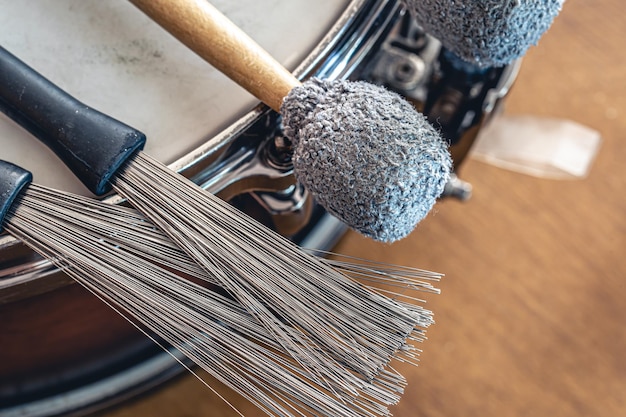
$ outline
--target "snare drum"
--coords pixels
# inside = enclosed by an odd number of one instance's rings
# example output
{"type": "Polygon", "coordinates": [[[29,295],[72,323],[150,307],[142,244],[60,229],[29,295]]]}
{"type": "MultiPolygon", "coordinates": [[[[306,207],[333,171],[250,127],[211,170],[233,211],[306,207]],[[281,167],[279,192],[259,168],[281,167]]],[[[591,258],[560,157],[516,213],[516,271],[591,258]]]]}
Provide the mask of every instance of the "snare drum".
{"type": "MultiPolygon", "coordinates": [[[[292,177],[289,154],[281,135],[280,117],[191,52],[126,1],[41,0],[35,3],[0,0],[0,44],[83,102],[147,133],[146,152],[305,247],[328,249],[345,230],[338,221],[324,213],[292,177]]],[[[151,387],[182,371],[180,365],[98,300],[10,236],[0,234],[0,353],[0,415],[43,416],[94,411],[151,387]]],[[[299,77],[356,78],[383,84],[407,96],[420,110],[433,100],[430,87],[443,73],[439,43],[413,26],[397,1],[385,0],[213,0],[215,5],[299,77]]],[[[31,170],[37,183],[80,194],[90,195],[53,153],[4,116],[0,114],[0,157],[31,170]]],[[[480,125],[506,91],[515,72],[505,69],[491,77],[473,123],[457,128],[458,137],[480,125]]],[[[118,203],[117,196],[108,196],[110,203],[118,203]]]]}

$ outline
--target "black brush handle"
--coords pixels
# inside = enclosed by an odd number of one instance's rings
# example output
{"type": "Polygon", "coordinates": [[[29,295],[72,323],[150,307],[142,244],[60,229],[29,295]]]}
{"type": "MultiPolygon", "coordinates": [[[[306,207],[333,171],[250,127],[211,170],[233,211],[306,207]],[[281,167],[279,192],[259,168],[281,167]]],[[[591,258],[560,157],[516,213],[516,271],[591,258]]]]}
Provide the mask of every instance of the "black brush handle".
{"type": "Polygon", "coordinates": [[[0,232],[2,232],[5,218],[21,191],[32,182],[32,174],[28,171],[20,167],[6,161],[0,160],[0,232]]]}
{"type": "Polygon", "coordinates": [[[146,139],[143,133],[82,103],[38,73],[5,49],[0,46],[0,110],[39,139],[55,152],[80,180],[96,195],[102,195],[110,190],[110,179],[127,159],[134,155],[135,151],[143,149],[146,139]]]}

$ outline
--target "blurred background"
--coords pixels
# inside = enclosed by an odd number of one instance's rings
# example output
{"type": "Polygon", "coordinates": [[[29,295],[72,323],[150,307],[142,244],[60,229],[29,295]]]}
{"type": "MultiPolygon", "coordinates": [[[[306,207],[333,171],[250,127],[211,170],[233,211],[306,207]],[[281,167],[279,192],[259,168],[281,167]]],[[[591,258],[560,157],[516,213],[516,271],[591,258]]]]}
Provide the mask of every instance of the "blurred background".
{"type": "MultiPolygon", "coordinates": [[[[433,270],[447,274],[440,284],[441,295],[427,295],[427,307],[434,311],[436,324],[429,329],[419,368],[401,368],[410,384],[399,406],[391,409],[396,417],[423,416],[626,416],[626,255],[626,142],[626,56],[624,52],[626,4],[619,0],[567,0],[564,9],[537,47],[532,48],[524,59],[518,79],[506,102],[504,116],[526,116],[572,120],[600,132],[603,141],[586,177],[562,180],[540,178],[498,168],[469,156],[459,171],[462,178],[473,185],[473,196],[467,201],[443,200],[410,237],[394,244],[380,244],[349,231],[335,248],[337,252],[433,270]]],[[[192,376],[185,375],[161,388],[102,415],[107,417],[168,416],[230,416],[235,414],[192,376]]],[[[226,391],[225,396],[247,415],[258,415],[257,411],[226,391]]]]}

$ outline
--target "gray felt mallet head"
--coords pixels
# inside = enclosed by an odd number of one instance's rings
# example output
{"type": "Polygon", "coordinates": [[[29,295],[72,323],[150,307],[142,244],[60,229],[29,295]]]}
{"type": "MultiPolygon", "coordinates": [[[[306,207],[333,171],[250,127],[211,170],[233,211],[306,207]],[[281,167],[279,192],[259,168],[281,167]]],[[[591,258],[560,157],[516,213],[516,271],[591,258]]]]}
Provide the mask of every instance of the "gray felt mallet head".
{"type": "Polygon", "coordinates": [[[293,159],[295,175],[327,210],[361,233],[380,241],[394,241],[406,236],[429,212],[442,192],[451,171],[451,161],[446,145],[437,132],[409,103],[397,94],[365,82],[312,79],[295,88],[286,97],[282,106],[283,122],[286,136],[293,141],[294,151],[293,159]]]}
{"type": "Polygon", "coordinates": [[[402,0],[419,25],[428,33],[438,39],[444,47],[465,60],[481,67],[496,67],[506,65],[523,56],[531,46],[536,45],[541,37],[548,29],[560,11],[565,0],[402,0]]]}
{"type": "Polygon", "coordinates": [[[445,141],[416,109],[397,94],[364,82],[310,80],[302,85],[296,78],[250,38],[205,0],[130,0],[140,9],[208,62],[283,116],[285,134],[294,144],[294,175],[324,208],[357,231],[376,240],[391,242],[407,236],[432,208],[448,180],[452,163],[445,141]]]}

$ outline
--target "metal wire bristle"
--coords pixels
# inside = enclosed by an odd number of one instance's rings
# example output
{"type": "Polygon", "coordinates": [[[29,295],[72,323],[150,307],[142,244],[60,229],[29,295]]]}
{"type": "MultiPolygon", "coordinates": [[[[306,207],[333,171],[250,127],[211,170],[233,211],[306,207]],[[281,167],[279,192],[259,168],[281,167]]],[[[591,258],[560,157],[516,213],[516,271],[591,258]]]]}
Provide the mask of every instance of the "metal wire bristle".
{"type": "MultiPolygon", "coordinates": [[[[341,376],[333,377],[329,371],[321,378],[293,358],[275,339],[275,335],[262,326],[239,304],[233,300],[185,279],[160,266],[150,258],[150,248],[167,248],[166,240],[159,233],[143,234],[154,228],[134,211],[31,184],[13,205],[5,221],[5,229],[51,261],[137,326],[142,325],[179,350],[214,377],[246,398],[266,413],[273,416],[389,416],[388,405],[396,403],[405,383],[401,375],[389,367],[381,368],[370,381],[342,370],[339,364],[337,371],[341,376]],[[144,246],[126,243],[140,240],[145,235],[144,246]],[[109,219],[113,215],[118,216],[116,222],[109,219]]],[[[302,343],[311,343],[298,327],[284,327],[294,338],[302,343]]],[[[162,253],[155,258],[166,257],[162,253]]]]}
{"type": "MultiPolygon", "coordinates": [[[[142,214],[133,208],[109,204],[105,205],[94,199],[34,185],[29,193],[41,201],[47,201],[52,207],[59,206],[56,215],[69,219],[77,212],[93,223],[93,230],[106,235],[124,244],[129,250],[133,249],[139,254],[163,265],[188,275],[205,280],[217,286],[219,282],[208,274],[167,236],[142,214]]],[[[373,284],[370,288],[389,293],[392,298],[398,298],[409,291],[417,291],[440,294],[439,289],[435,288],[431,282],[439,282],[444,275],[440,273],[406,266],[375,261],[318,249],[300,248],[302,250],[319,258],[339,272],[363,283],[373,284]],[[380,286],[387,286],[394,290],[383,290],[380,286]]]]}
{"type": "Polygon", "coordinates": [[[406,305],[347,278],[328,265],[234,208],[143,153],[139,151],[118,173],[112,181],[114,189],[160,228],[259,321],[290,355],[313,374],[323,378],[336,378],[338,383],[356,373],[369,382],[401,351],[416,327],[424,324],[424,316],[406,305]],[[344,366],[347,372],[340,372],[336,364],[344,366]],[[295,335],[293,329],[301,330],[295,335]]]}

